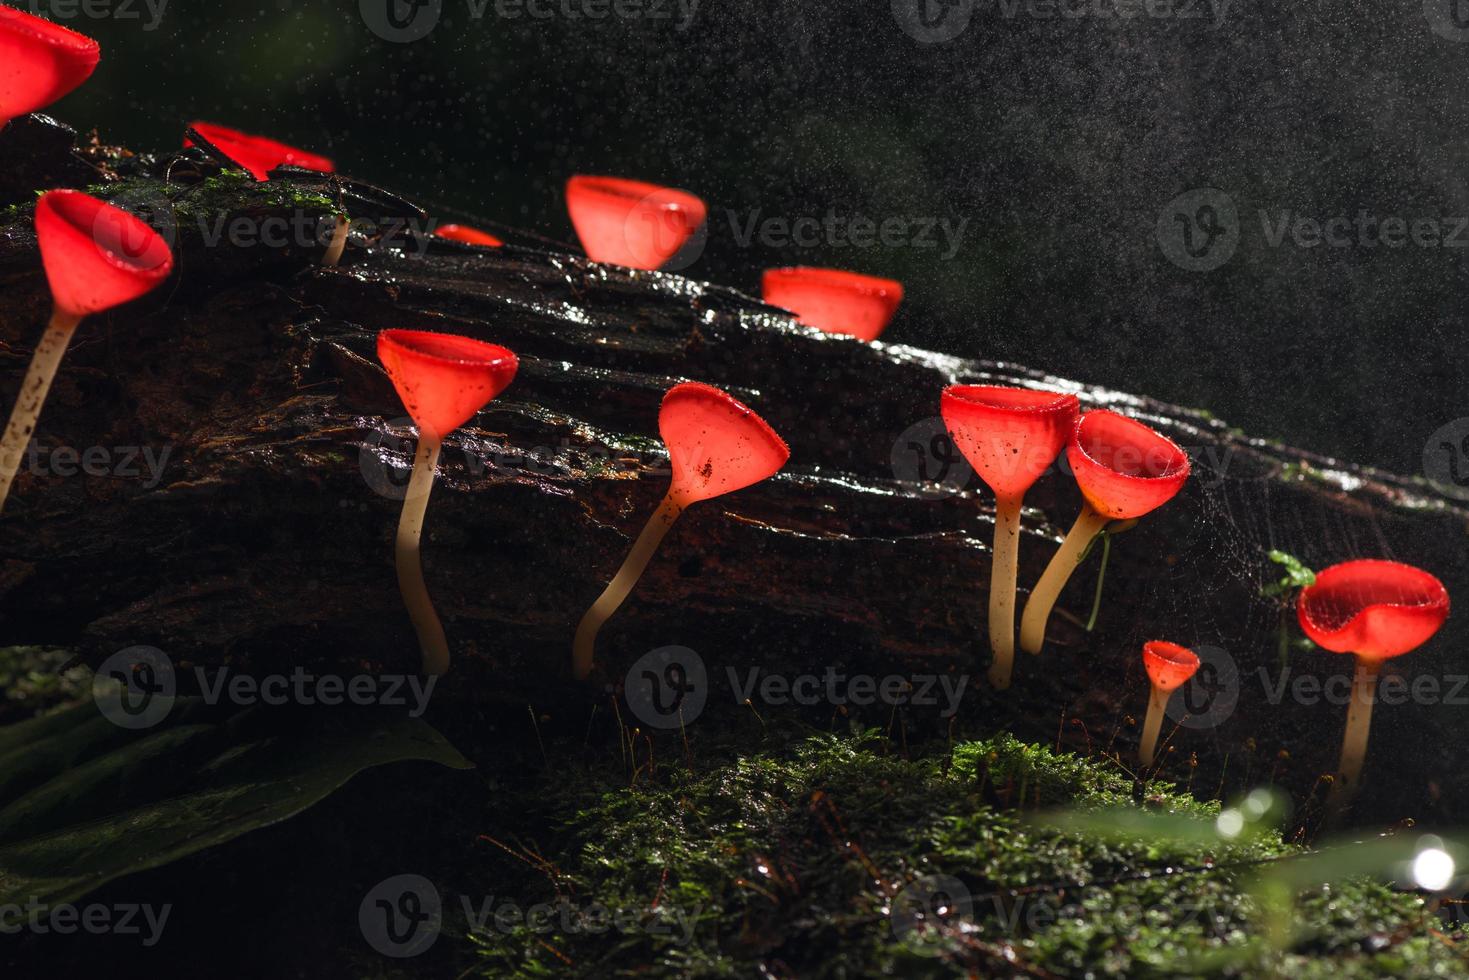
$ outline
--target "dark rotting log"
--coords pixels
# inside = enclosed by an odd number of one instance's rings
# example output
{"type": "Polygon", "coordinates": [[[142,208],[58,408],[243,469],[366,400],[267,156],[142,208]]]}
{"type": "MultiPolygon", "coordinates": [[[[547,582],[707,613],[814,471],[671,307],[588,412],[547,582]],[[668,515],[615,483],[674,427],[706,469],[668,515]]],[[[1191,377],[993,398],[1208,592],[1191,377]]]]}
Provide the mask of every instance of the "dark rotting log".
{"type": "MultiPolygon", "coordinates": [[[[179,258],[175,281],[130,308],[86,322],[65,362],[0,527],[0,618],[5,642],[72,646],[93,663],[128,645],[157,645],[181,664],[230,665],[237,670],[412,670],[419,656],[396,590],[391,542],[414,435],[374,355],[374,335],[388,326],[437,329],[502,343],[522,357],[512,388],[448,440],[423,542],[426,576],[457,658],[446,687],[463,697],[541,697],[564,688],[572,632],[667,486],[655,424],[660,395],[678,380],[705,380],[750,403],[791,443],[792,462],[780,477],[690,510],[599,642],[604,684],[647,650],[676,643],[698,649],[718,686],[729,669],[943,671],[972,677],[964,711],[1037,737],[1126,750],[1147,698],[1138,649],[1151,637],[1221,650],[1236,668],[1236,705],[1217,726],[1180,731],[1175,761],[1199,753],[1198,787],[1278,779],[1304,795],[1333,762],[1345,707],[1269,696],[1280,678],[1281,608],[1260,589],[1280,576],[1266,552],[1277,547],[1316,567],[1355,556],[1395,557],[1434,571],[1460,596],[1469,585],[1465,506],[1429,485],[1244,436],[1208,414],[1001,364],[816,334],[733,289],[669,274],[634,272],[516,243],[488,251],[414,234],[413,205],[349,182],[296,172],[259,186],[228,179],[201,150],[141,157],[94,142],[80,151],[60,124],[31,118],[0,134],[0,283],[0,395],[9,406],[45,319],[46,289],[30,224],[30,203],[40,187],[99,185],[172,236],[179,258]],[[1081,629],[1093,599],[1096,557],[1066,589],[1043,657],[1018,656],[1015,688],[1003,699],[982,690],[991,505],[976,481],[939,483],[932,447],[941,386],[960,381],[1053,386],[1144,419],[1190,449],[1197,471],[1180,497],[1114,543],[1097,631],[1081,629]],[[343,206],[370,235],[356,234],[339,269],[318,267],[323,244],[311,233],[277,245],[230,233],[269,221],[313,230],[343,206]]],[[[1456,750],[1467,713],[1448,697],[1466,639],[1460,616],[1430,646],[1392,665],[1406,676],[1441,679],[1440,703],[1408,703],[1377,714],[1367,773],[1370,813],[1464,819],[1469,790],[1456,750]]],[[[1028,497],[1019,583],[1033,584],[1080,501],[1071,479],[1044,478],[1028,497]]],[[[1290,651],[1293,674],[1343,675],[1348,657],[1290,651]]]]}

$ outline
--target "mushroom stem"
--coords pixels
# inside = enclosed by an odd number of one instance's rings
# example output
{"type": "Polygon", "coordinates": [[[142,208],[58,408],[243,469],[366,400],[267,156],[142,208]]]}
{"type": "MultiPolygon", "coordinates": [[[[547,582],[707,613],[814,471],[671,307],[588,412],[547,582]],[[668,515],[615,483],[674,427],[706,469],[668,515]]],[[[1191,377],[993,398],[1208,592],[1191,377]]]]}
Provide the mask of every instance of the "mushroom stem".
{"type": "Polygon", "coordinates": [[[670,495],[665,498],[642,531],[621,567],[601,595],[583,617],[577,628],[573,645],[573,669],[576,679],[585,680],[592,669],[595,640],[600,629],[626,599],[643,573],[661,541],[684,508],[670,495]]]}
{"type": "Polygon", "coordinates": [[[1091,542],[1110,520],[1095,510],[1089,502],[1084,502],[1078,518],[1031,593],[1023,612],[1020,639],[1021,646],[1027,653],[1038,654],[1044,645],[1046,626],[1055,603],[1091,542]]]}
{"type": "Polygon", "coordinates": [[[397,575],[401,593],[420,642],[424,674],[441,675],[447,672],[450,660],[445,632],[427,591],[420,560],[420,542],[426,509],[442,444],[439,436],[421,433],[414,464],[397,531],[395,552],[397,575]]]}
{"type": "Polygon", "coordinates": [[[1332,805],[1338,806],[1353,796],[1359,784],[1367,744],[1380,664],[1378,660],[1358,657],[1357,665],[1339,765],[1340,781],[1334,784],[1331,796],[1332,805]]]}
{"type": "Polygon", "coordinates": [[[1148,710],[1143,728],[1139,749],[1139,756],[1143,766],[1148,767],[1152,766],[1157,742],[1170,693],[1153,684],[1148,710]]]}
{"type": "Polygon", "coordinates": [[[345,214],[338,214],[336,218],[333,234],[322,260],[322,266],[327,267],[337,267],[342,257],[347,241],[350,224],[345,214]]]}
{"type": "Polygon", "coordinates": [[[36,425],[56,372],[82,317],[55,310],[30,363],[3,436],[0,440],[0,511],[2,511],[15,476],[36,425]]]}
{"type": "Polygon", "coordinates": [[[1014,655],[1014,625],[1018,564],[1018,545],[1021,521],[1021,497],[997,497],[994,540],[989,603],[989,634],[993,660],[988,675],[991,686],[998,690],[1005,690],[1010,686],[1014,655]]]}

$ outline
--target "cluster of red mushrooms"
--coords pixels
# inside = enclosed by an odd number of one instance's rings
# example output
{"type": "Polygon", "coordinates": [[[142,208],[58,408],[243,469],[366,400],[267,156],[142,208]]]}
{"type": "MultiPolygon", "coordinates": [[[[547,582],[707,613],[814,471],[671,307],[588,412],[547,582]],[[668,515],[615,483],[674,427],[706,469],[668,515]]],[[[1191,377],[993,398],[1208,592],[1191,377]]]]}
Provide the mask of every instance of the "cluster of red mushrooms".
{"type": "MultiPolygon", "coordinates": [[[[1082,413],[1077,395],[1016,387],[952,385],[940,394],[941,414],[954,442],[995,496],[995,535],[989,600],[990,682],[997,691],[1009,687],[1013,670],[1018,559],[1023,496],[1065,451],[1084,501],[1080,514],[1030,594],[1020,620],[1020,647],[1040,654],[1052,608],[1074,570],[1100,533],[1122,529],[1172,500],[1190,476],[1190,458],[1179,446],[1141,422],[1104,409],[1082,413]]],[[[165,241],[140,219],[76,190],[53,190],[38,198],[33,221],[53,299],[53,315],[37,348],[0,444],[0,510],[6,498],[60,361],[81,319],[139,298],[169,278],[174,259],[165,241]]],[[[420,642],[424,671],[440,675],[450,667],[449,645],[424,583],[418,546],[442,441],[503,391],[517,374],[517,357],[504,347],[460,336],[412,330],[386,330],[378,337],[378,356],[418,429],[419,443],[395,541],[399,586],[420,642]]],[[[741,489],[775,475],[790,458],[787,445],[758,415],[730,395],[706,384],[683,383],[666,392],[657,420],[673,471],[671,486],[617,573],[578,625],[572,645],[572,673],[584,680],[593,668],[595,636],[632,590],[674,521],[691,504],[741,489]]],[[[1450,610],[1443,583],[1429,573],[1394,561],[1358,560],[1327,568],[1298,597],[1298,619],[1308,638],[1329,651],[1354,654],[1358,662],[1339,770],[1338,796],[1349,795],[1359,781],[1381,662],[1418,648],[1439,630],[1450,610]]],[[[677,253],[706,219],[705,203],[687,192],[620,178],[573,176],[567,184],[567,210],[590,259],[637,269],[658,269],[677,253]]],[[[0,125],[50,104],[82,83],[100,62],[97,42],[35,16],[0,5],[0,125]]],[[[766,271],[762,285],[765,301],[793,312],[806,326],[872,341],[887,327],[904,295],[899,282],[834,269],[788,268],[766,271]]],[[[197,121],[190,129],[260,181],[284,164],[331,172],[332,160],[264,138],[197,121]]],[[[1139,751],[1144,765],[1152,764],[1166,702],[1199,669],[1199,656],[1179,644],[1153,640],[1143,647],[1143,662],[1153,690],[1139,751]]],[[[464,225],[442,225],[434,234],[476,247],[502,247],[500,238],[464,225]]],[[[341,220],[327,260],[334,265],[345,242],[345,222],[341,220]]]]}

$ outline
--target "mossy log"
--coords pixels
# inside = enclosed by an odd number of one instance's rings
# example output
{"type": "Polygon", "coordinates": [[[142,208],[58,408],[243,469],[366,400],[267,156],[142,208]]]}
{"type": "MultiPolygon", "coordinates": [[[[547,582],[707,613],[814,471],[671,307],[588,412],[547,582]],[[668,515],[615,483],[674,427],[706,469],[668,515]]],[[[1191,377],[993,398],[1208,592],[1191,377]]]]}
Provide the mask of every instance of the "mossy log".
{"type": "MultiPolygon", "coordinates": [[[[1354,556],[1396,557],[1435,571],[1456,594],[1469,582],[1465,506],[1431,486],[1248,437],[1205,413],[997,363],[823,335],[733,289],[676,275],[612,268],[511,233],[504,249],[478,249],[413,233],[421,211],[373,188],[296,172],[257,185],[225,172],[201,150],[142,157],[92,141],[79,150],[61,125],[33,116],[0,135],[0,284],[0,397],[9,406],[46,316],[47,293],[29,217],[34,192],[44,186],[82,186],[143,212],[176,241],[176,277],[149,299],[85,323],[62,369],[0,526],[0,619],[7,642],[67,646],[91,663],[132,644],[157,645],[181,664],[228,664],[238,670],[412,670],[419,656],[396,590],[391,542],[414,435],[373,351],[376,332],[394,326],[448,331],[505,344],[522,357],[513,387],[448,440],[423,541],[426,575],[457,660],[446,689],[467,698],[563,697],[572,632],[667,486],[655,421],[662,392],[681,379],[717,384],[749,403],[790,441],[792,461],[781,477],[690,510],[599,642],[600,683],[614,682],[638,655],[671,643],[698,649],[719,686],[726,669],[940,671],[972,676],[966,710],[1037,737],[1125,748],[1147,701],[1138,648],[1150,637],[1221,648],[1238,668],[1238,705],[1218,727],[1179,731],[1167,770],[1182,780],[1198,753],[1197,786],[1277,779],[1304,795],[1334,763],[1344,707],[1267,698],[1280,673],[1280,629],[1292,616],[1260,589],[1280,576],[1266,552],[1278,547],[1317,567],[1354,556]],[[961,488],[924,479],[940,388],[955,381],[1054,386],[1144,419],[1191,450],[1197,471],[1180,497],[1114,542],[1096,631],[1083,630],[1096,582],[1096,557],[1073,578],[1040,659],[1019,655],[1015,687],[1003,700],[983,691],[991,500],[973,477],[961,488]],[[311,236],[276,244],[230,233],[228,221],[312,228],[343,208],[378,234],[355,234],[340,268],[320,268],[322,245],[311,236]]],[[[1366,813],[1465,818],[1469,784],[1456,760],[1463,708],[1414,702],[1379,712],[1368,762],[1366,813]]],[[[1019,582],[1033,584],[1080,502],[1065,475],[1043,479],[1029,496],[1019,582]]],[[[1433,645],[1399,662],[1405,676],[1461,674],[1462,616],[1433,645]]],[[[1346,674],[1344,657],[1289,651],[1296,673],[1346,674]]]]}

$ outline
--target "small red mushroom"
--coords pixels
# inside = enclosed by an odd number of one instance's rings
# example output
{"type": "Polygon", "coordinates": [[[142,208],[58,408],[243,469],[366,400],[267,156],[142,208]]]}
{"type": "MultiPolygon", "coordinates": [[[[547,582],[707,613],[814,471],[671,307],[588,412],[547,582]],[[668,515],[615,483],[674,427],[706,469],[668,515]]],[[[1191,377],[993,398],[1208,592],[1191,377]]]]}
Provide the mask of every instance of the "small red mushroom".
{"type": "Polygon", "coordinates": [[[451,661],[446,636],[427,592],[420,559],[420,538],[443,438],[467,421],[511,383],[519,366],[517,356],[503,347],[461,336],[414,330],[392,329],[379,333],[377,349],[379,358],[419,430],[419,442],[396,537],[395,556],[400,589],[420,642],[424,673],[434,675],[446,673],[451,661]]]}
{"type": "Polygon", "coordinates": [[[47,20],[8,6],[0,6],[0,128],[4,128],[10,120],[48,106],[80,86],[94,71],[100,59],[100,49],[96,41],[47,20]]]}
{"type": "Polygon", "coordinates": [[[1192,651],[1179,645],[1164,641],[1150,641],[1143,645],[1143,662],[1151,683],[1152,690],[1139,750],[1140,759],[1144,767],[1152,765],[1161,724],[1170,695],[1194,676],[1200,665],[1200,658],[1192,651]]]}
{"type": "Polygon", "coordinates": [[[0,445],[0,510],[4,504],[60,362],[82,318],[130,302],[160,285],[172,270],[173,256],[167,244],[150,226],[128,213],[73,189],[47,192],[36,203],[34,224],[53,301],[52,317],[33,356],[0,445]]]}
{"type": "Polygon", "coordinates": [[[687,192],[629,179],[578,175],[569,179],[567,186],[567,206],[574,228],[589,258],[595,261],[648,270],[657,269],[675,255],[704,222],[707,212],[704,201],[687,192]]]}
{"type": "Polygon", "coordinates": [[[1317,573],[1315,583],[1303,589],[1297,601],[1298,618],[1303,632],[1319,646],[1331,652],[1353,654],[1356,658],[1356,671],[1339,766],[1341,781],[1333,786],[1332,797],[1337,804],[1352,796],[1358,786],[1366,749],[1379,670],[1383,661],[1413,651],[1434,636],[1450,614],[1450,599],[1442,582],[1430,573],[1402,563],[1379,560],[1356,560],[1333,566],[1317,573]]]}
{"type": "Polygon", "coordinates": [[[577,679],[585,679],[591,671],[596,637],[601,627],[623,603],[646,568],[661,541],[683,510],[693,503],[727,494],[769,478],[780,470],[790,457],[787,445],[764,420],[732,396],[709,385],[689,382],[668,390],[660,406],[659,429],[669,453],[672,476],[671,488],[641,533],[620,569],[578,625],[573,644],[573,670],[577,679]]]}
{"type": "MultiPolygon", "coordinates": [[[[258,181],[266,181],[270,170],[286,165],[329,173],[336,169],[331,159],[299,149],[269,138],[250,134],[219,125],[196,121],[189,126],[247,171],[258,181]]],[[[193,142],[186,137],[184,147],[192,146],[193,142]]]]}
{"type": "Polygon", "coordinates": [[[903,284],[894,280],[863,275],[843,270],[807,267],[768,269],[761,280],[764,302],[792,311],[801,323],[829,333],[852,335],[867,342],[877,339],[887,327],[904,296],[903,284]]]}
{"type": "Polygon", "coordinates": [[[1169,439],[1140,422],[1107,410],[1089,412],[1079,419],[1066,454],[1084,498],[1081,514],[1032,591],[1022,615],[1021,645],[1028,653],[1039,653],[1044,643],[1045,629],[1054,603],[1092,541],[1111,522],[1140,518],[1171,500],[1186,482],[1192,465],[1186,452],[1169,439]]]}
{"type": "Polygon", "coordinates": [[[434,233],[437,237],[483,247],[499,247],[505,244],[502,240],[486,232],[470,226],[450,223],[439,226],[434,233]]]}
{"type": "Polygon", "coordinates": [[[996,516],[989,604],[989,635],[994,658],[989,673],[990,683],[1000,691],[1010,685],[1014,652],[1014,614],[1021,512],[1024,495],[1056,459],[1074,430],[1080,406],[1076,395],[1012,387],[957,385],[945,388],[941,396],[941,413],[955,444],[996,496],[996,516]]]}

